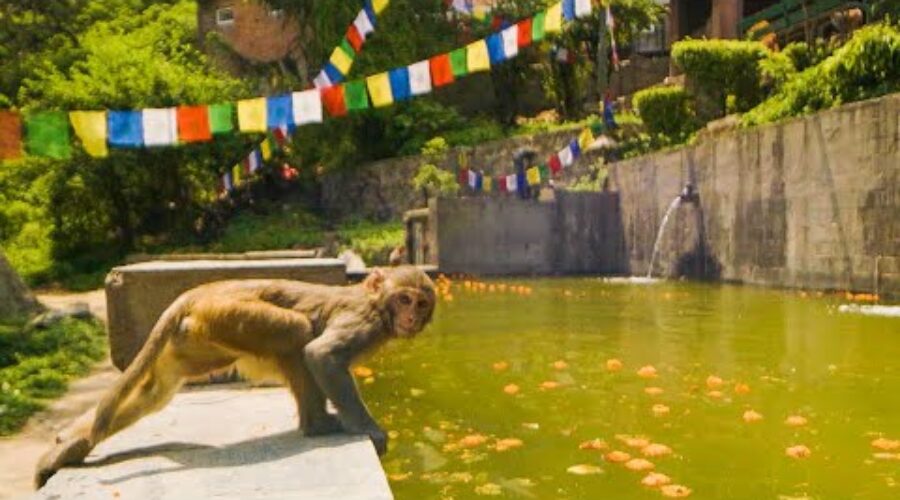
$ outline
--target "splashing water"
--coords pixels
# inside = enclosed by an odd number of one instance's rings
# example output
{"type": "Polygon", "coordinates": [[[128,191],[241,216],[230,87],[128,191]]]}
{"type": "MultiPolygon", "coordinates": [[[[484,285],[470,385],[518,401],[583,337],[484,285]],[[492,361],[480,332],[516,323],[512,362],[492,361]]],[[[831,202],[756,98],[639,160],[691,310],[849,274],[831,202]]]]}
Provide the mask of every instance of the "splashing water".
{"type": "Polygon", "coordinates": [[[681,201],[681,197],[679,196],[674,199],[669,206],[661,222],[654,245],[650,262],[646,278],[652,278],[652,273],[656,259],[658,254],[659,248],[664,231],[670,216],[679,205],[681,201]]]}

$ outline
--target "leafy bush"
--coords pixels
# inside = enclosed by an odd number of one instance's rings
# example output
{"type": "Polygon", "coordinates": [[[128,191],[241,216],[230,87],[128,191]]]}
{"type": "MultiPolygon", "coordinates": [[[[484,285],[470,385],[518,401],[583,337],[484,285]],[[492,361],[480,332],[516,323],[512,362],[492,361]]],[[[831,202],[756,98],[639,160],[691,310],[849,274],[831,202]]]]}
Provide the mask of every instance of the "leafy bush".
{"type": "Polygon", "coordinates": [[[900,31],[897,27],[886,24],[878,24],[865,27],[854,34],[850,41],[822,62],[799,73],[784,84],[781,89],[764,102],[743,116],[744,125],[767,123],[832,107],[842,104],[900,91],[900,31]]]}
{"type": "Polygon", "coordinates": [[[698,128],[695,111],[691,107],[690,97],[682,86],[655,86],[636,92],[632,99],[633,106],[637,111],[650,134],[664,135],[676,140],[683,140],[698,128]]]}
{"type": "Polygon", "coordinates": [[[458,193],[459,187],[456,177],[453,173],[439,168],[433,164],[427,163],[420,166],[411,182],[412,186],[418,191],[423,191],[426,198],[437,196],[452,196],[458,193]]]}
{"type": "Polygon", "coordinates": [[[343,243],[342,247],[352,249],[355,253],[359,254],[368,265],[382,265],[387,263],[387,259],[391,250],[405,243],[405,228],[401,222],[378,223],[369,221],[351,221],[341,226],[338,230],[338,237],[343,243]]]}
{"type": "Polygon", "coordinates": [[[689,87],[701,101],[700,113],[703,118],[710,119],[722,116],[726,111],[727,96],[733,96],[735,109],[727,111],[744,111],[751,108],[761,100],[760,78],[758,63],[769,54],[763,43],[751,41],[725,40],[688,40],[673,43],[672,56],[674,63],[686,73],[689,87]]]}

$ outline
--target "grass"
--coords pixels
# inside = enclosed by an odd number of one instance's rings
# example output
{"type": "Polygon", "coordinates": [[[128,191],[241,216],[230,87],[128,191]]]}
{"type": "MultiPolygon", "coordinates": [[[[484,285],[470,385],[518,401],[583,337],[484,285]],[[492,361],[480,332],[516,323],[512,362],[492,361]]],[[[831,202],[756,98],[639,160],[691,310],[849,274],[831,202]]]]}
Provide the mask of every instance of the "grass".
{"type": "Polygon", "coordinates": [[[106,336],[102,325],[94,320],[82,320],[67,318],[45,329],[26,330],[24,320],[7,320],[0,323],[0,437],[18,432],[32,414],[43,408],[49,399],[58,397],[66,391],[69,381],[86,374],[95,363],[104,357],[107,350],[106,336]]]}

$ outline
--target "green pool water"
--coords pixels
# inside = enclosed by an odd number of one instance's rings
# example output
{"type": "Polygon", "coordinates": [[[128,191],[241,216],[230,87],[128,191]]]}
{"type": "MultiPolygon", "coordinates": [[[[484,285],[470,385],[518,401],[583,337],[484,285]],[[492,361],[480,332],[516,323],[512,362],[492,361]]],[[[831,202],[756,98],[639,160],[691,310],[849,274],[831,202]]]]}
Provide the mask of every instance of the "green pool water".
{"type": "Polygon", "coordinates": [[[581,442],[598,438],[638,458],[641,452],[619,441],[616,435],[640,435],[672,448],[671,456],[648,459],[663,473],[694,491],[689,498],[767,499],[791,498],[866,499],[900,498],[900,449],[894,459],[878,456],[870,441],[880,436],[900,440],[900,320],[837,313],[841,298],[746,287],[669,283],[642,286],[605,283],[597,279],[514,281],[533,288],[531,295],[469,291],[454,283],[452,302],[441,301],[432,326],[412,342],[398,342],[364,363],[374,374],[360,384],[370,408],[393,438],[383,464],[397,499],[504,497],[508,498],[663,499],[661,492],[639,484],[644,474],[604,460],[604,452],[578,449],[581,442]],[[712,374],[723,379],[722,398],[708,396],[707,378],[712,374]],[[602,474],[574,475],[566,470],[577,463],[600,466],[602,474]],[[786,447],[805,444],[812,452],[807,459],[786,457],[786,447]],[[659,377],[648,381],[635,373],[643,365],[655,366],[659,377]],[[519,439],[523,445],[498,452],[497,439],[519,439]],[[808,425],[793,428],[784,423],[789,415],[805,416],[808,425]],[[605,364],[611,357],[622,361],[623,370],[610,373],[605,364]],[[751,408],[764,418],[749,424],[741,416],[751,408]],[[657,403],[670,407],[668,415],[656,416],[650,409],[657,403]],[[736,383],[748,384],[751,392],[738,395],[733,389],[736,383]],[[654,397],[643,392],[650,385],[665,390],[654,397]],[[503,390],[510,383],[520,387],[512,396],[503,390]],[[558,382],[557,388],[540,388],[547,381],[558,382]],[[493,368],[500,361],[509,365],[504,371],[493,368]]]}

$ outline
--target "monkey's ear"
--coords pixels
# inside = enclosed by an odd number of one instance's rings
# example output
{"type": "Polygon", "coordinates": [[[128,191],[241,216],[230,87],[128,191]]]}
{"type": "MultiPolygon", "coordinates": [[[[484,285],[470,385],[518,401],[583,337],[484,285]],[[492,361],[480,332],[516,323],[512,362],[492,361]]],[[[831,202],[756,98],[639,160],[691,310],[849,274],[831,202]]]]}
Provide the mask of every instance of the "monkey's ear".
{"type": "Polygon", "coordinates": [[[370,272],[370,273],[364,281],[364,285],[367,291],[371,293],[380,293],[384,285],[386,278],[385,272],[381,268],[377,268],[370,272]]]}

